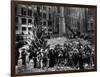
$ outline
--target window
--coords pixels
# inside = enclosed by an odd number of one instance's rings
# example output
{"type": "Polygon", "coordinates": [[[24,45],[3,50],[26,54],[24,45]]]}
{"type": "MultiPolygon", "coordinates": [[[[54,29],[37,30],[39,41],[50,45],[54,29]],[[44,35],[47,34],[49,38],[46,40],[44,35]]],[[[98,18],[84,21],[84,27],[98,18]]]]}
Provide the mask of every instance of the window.
{"type": "Polygon", "coordinates": [[[31,24],[32,23],[32,19],[28,19],[28,23],[31,24]]]}
{"type": "Polygon", "coordinates": [[[26,24],[26,18],[22,18],[22,24],[26,24]]]}
{"type": "Polygon", "coordinates": [[[21,13],[22,15],[26,15],[26,8],[21,8],[21,13]]]}
{"type": "Polygon", "coordinates": [[[22,31],[26,31],[26,27],[22,27],[22,31]]]}
{"type": "Polygon", "coordinates": [[[28,9],[28,16],[32,16],[32,9],[28,9]]]}
{"type": "Polygon", "coordinates": [[[21,15],[21,8],[18,6],[15,7],[16,11],[16,15],[21,15]]]}
{"type": "Polygon", "coordinates": [[[58,13],[60,13],[60,7],[57,8],[58,13]]]}
{"type": "Polygon", "coordinates": [[[30,31],[33,29],[30,27],[27,29],[30,31]]]}

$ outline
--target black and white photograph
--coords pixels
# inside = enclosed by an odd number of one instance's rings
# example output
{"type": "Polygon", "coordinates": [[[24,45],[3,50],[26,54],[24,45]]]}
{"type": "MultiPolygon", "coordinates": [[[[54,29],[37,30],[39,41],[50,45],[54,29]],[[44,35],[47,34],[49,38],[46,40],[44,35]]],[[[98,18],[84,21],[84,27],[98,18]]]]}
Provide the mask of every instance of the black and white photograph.
{"type": "Polygon", "coordinates": [[[16,30],[15,28],[16,34],[16,39],[15,43],[16,45],[16,49],[14,49],[16,52],[14,58],[15,56],[15,72],[16,74],[27,73],[44,72],[61,71],[71,71],[88,70],[95,69],[96,67],[96,8],[92,7],[74,7],[70,6],[70,7],[59,5],[60,6],[54,5],[45,5],[40,4],[36,3],[38,4],[17,4],[15,7],[15,24],[16,30]]]}

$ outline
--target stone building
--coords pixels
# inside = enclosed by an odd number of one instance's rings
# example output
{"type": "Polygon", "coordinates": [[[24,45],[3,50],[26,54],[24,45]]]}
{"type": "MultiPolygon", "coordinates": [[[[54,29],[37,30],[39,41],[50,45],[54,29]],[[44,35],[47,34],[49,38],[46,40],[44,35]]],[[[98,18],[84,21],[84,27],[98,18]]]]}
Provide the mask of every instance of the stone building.
{"type": "Polygon", "coordinates": [[[96,9],[92,8],[87,8],[89,9],[85,9],[87,10],[86,13],[87,17],[86,15],[87,21],[87,26],[86,33],[87,33],[92,36],[94,36],[94,34],[96,22],[95,19],[96,21],[96,9]]]}
{"type": "Polygon", "coordinates": [[[69,7],[65,7],[65,14],[64,12],[65,16],[65,20],[66,28],[66,33],[67,37],[73,37],[77,35],[78,36],[80,36],[83,32],[82,28],[84,27],[85,13],[85,8],[81,8],[69,7]]]}
{"type": "Polygon", "coordinates": [[[16,8],[16,34],[21,36],[25,39],[34,39],[34,38],[36,35],[36,31],[41,32],[42,29],[45,29],[45,33],[44,36],[46,36],[50,35],[52,37],[61,36],[66,35],[67,38],[84,35],[84,34],[88,34],[92,32],[94,28],[91,27],[95,25],[95,13],[95,9],[87,8],[71,7],[54,6],[38,5],[17,5],[16,8]]]}
{"type": "Polygon", "coordinates": [[[34,26],[33,22],[34,24],[34,19],[32,6],[18,5],[16,7],[16,35],[18,36],[22,36],[24,40],[25,39],[32,39],[34,35],[33,34],[32,30],[34,26]]]}
{"type": "Polygon", "coordinates": [[[73,35],[76,35],[80,37],[83,36],[93,36],[94,34],[95,24],[96,10],[93,8],[79,8],[69,7],[65,7],[65,14],[64,12],[65,16],[65,20],[66,28],[66,33],[68,37],[72,37],[71,36],[73,37],[73,35]]]}
{"type": "Polygon", "coordinates": [[[58,36],[60,36],[64,34],[65,32],[65,26],[64,11],[64,7],[49,6],[41,5],[29,5],[31,6],[27,5],[17,5],[16,8],[16,34],[21,36],[25,39],[29,39],[27,38],[33,39],[35,34],[34,33],[35,28],[39,30],[44,29],[45,27],[46,31],[46,35],[48,35],[50,33],[54,35],[54,34],[58,36]]]}

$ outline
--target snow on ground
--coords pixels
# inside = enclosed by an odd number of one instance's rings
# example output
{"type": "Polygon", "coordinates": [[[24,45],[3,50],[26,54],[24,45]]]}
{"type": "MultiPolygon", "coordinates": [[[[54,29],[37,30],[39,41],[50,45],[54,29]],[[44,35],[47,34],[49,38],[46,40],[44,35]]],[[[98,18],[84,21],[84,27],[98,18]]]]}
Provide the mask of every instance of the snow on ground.
{"type": "MultiPolygon", "coordinates": [[[[88,41],[83,39],[78,38],[76,39],[68,39],[65,37],[59,37],[55,38],[47,39],[47,44],[51,46],[50,47],[52,50],[55,46],[56,45],[58,44],[62,46],[63,45],[65,44],[63,43],[69,43],[74,42],[72,43],[78,44],[80,40],[81,45],[82,43],[83,45],[83,46],[87,44],[92,44],[88,41]]],[[[92,46],[93,48],[95,47],[93,46],[92,46]]]]}
{"type": "Polygon", "coordinates": [[[29,68],[24,66],[20,67],[19,68],[17,65],[16,70],[17,68],[16,73],[26,73],[24,72],[29,73],[33,72],[31,73],[36,72],[44,72],[57,71],[62,71],[75,70],[80,70],[78,69],[67,66],[62,67],[58,66],[55,66],[51,68],[52,67],[46,68],[29,68]]]}
{"type": "Polygon", "coordinates": [[[52,38],[47,40],[47,44],[51,46],[50,47],[52,50],[55,46],[56,45],[58,44],[62,46],[67,40],[65,37],[59,37],[57,38],[52,38]]]}

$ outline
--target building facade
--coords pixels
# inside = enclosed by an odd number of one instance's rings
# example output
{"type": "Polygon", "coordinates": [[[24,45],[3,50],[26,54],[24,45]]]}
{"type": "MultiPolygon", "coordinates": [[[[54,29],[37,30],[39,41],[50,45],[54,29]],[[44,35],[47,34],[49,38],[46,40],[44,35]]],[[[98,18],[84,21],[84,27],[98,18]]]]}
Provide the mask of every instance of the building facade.
{"type": "Polygon", "coordinates": [[[80,36],[83,35],[87,33],[88,34],[92,32],[94,28],[93,27],[95,24],[95,20],[94,22],[95,18],[94,19],[95,15],[95,11],[94,13],[95,9],[93,12],[93,9],[85,8],[80,8],[70,7],[54,6],[38,5],[17,5],[16,8],[16,34],[21,36],[25,39],[34,39],[35,36],[36,38],[36,32],[41,32],[42,29],[46,29],[45,30],[44,36],[46,36],[50,35],[51,37],[60,36],[58,37],[65,35],[66,35],[67,39],[68,38],[76,36],[80,36]]]}
{"type": "Polygon", "coordinates": [[[51,34],[49,33],[54,34],[60,36],[64,33],[65,33],[65,26],[64,11],[64,7],[49,6],[41,5],[30,5],[32,6],[28,5],[17,5],[16,8],[16,35],[20,35],[21,36],[25,39],[31,38],[29,39],[34,39],[34,37],[35,33],[34,35],[35,29],[36,29],[40,30],[45,28],[46,29],[45,33],[47,34],[45,35],[51,34]]]}
{"type": "Polygon", "coordinates": [[[34,19],[32,6],[18,5],[16,7],[16,35],[24,37],[22,38],[25,39],[32,39],[34,35],[33,34],[32,30],[34,26],[33,22],[34,24],[34,19]]]}
{"type": "Polygon", "coordinates": [[[80,36],[83,32],[84,23],[85,17],[85,8],[78,8],[70,7],[66,7],[65,10],[65,14],[64,12],[65,16],[65,20],[66,28],[66,33],[68,37],[73,37],[77,35],[78,36],[80,36]]]}

